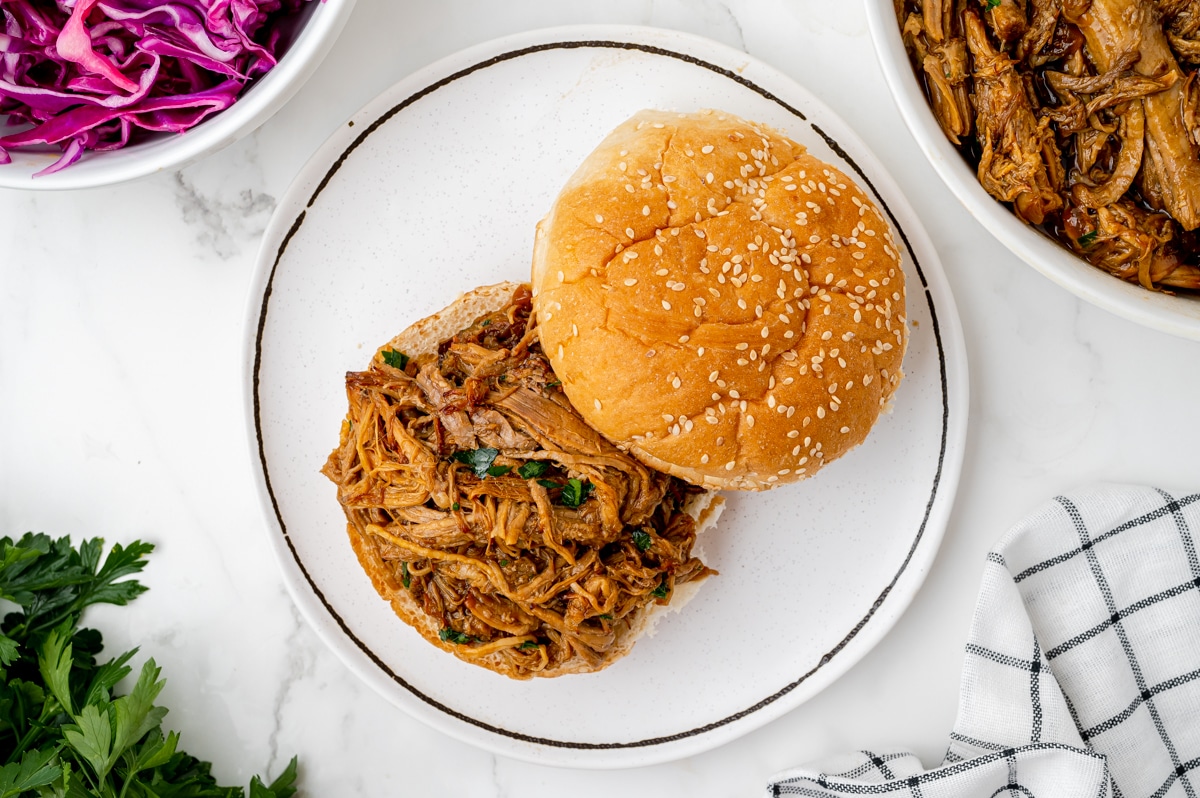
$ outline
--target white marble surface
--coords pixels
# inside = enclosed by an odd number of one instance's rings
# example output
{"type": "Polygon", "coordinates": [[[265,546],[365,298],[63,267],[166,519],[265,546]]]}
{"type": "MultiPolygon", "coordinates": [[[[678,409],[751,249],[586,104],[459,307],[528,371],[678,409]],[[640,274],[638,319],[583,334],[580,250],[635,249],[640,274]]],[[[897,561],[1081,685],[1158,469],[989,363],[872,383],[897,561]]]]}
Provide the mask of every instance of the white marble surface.
{"type": "Polygon", "coordinates": [[[1145,330],[1082,303],[1014,259],[953,202],[922,158],[887,95],[859,3],[822,0],[612,0],[602,3],[361,0],[323,69],[259,132],[189,169],[110,189],[49,194],[0,191],[0,530],[150,540],[158,545],[144,580],[153,590],[128,608],[97,611],[91,618],[116,650],[139,644],[164,667],[169,726],[182,732],[185,749],[216,762],[215,774],[233,784],[300,754],[305,795],[463,795],[467,796],[756,795],[773,771],[838,751],[908,747],[932,765],[940,760],[955,711],[961,655],[985,552],[1010,524],[1057,491],[1095,480],[1149,482],[1176,491],[1200,483],[1200,344],[1145,330]],[[971,367],[971,424],[965,465],[951,524],[932,573],[907,614],[884,641],[835,685],[795,711],[733,744],[682,762],[631,771],[595,772],[539,767],[494,756],[427,730],[359,684],[299,619],[272,561],[252,483],[241,409],[240,355],[245,300],[258,241],[275,202],[303,162],[331,131],[378,92],[429,61],[496,36],[537,27],[588,22],[647,24],[698,33],[745,50],[798,79],[852,124],[902,183],[939,249],[963,318],[971,367]]]}

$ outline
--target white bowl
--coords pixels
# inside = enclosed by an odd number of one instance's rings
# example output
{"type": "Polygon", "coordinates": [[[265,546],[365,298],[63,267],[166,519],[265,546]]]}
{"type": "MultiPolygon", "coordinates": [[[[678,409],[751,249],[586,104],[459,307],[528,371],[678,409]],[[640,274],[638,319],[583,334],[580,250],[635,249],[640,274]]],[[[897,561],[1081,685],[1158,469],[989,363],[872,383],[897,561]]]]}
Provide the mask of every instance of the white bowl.
{"type": "Polygon", "coordinates": [[[865,0],[870,30],[880,64],[903,119],[936,172],[966,209],[993,235],[1016,255],[1053,281],[1086,301],[1117,315],[1151,328],[1182,337],[1200,340],[1200,299],[1187,296],[1174,296],[1149,291],[1111,276],[1079,258],[1048,237],[1022,222],[1007,208],[992,198],[978,183],[974,170],[946,138],[933,115],[911,66],[901,38],[892,0],[865,0]]]}
{"type": "Polygon", "coordinates": [[[0,165],[0,187],[47,190],[89,188],[125,182],[159,172],[178,169],[225,147],[258,127],[280,108],[304,83],[321,62],[341,31],[353,8],[355,0],[310,0],[296,17],[291,42],[286,45],[274,68],[251,84],[229,108],[205,120],[188,131],[176,134],[154,134],[143,141],[117,150],[85,153],[79,161],[59,172],[38,177],[32,175],[56,161],[60,154],[57,148],[41,152],[10,149],[11,164],[0,165]]]}

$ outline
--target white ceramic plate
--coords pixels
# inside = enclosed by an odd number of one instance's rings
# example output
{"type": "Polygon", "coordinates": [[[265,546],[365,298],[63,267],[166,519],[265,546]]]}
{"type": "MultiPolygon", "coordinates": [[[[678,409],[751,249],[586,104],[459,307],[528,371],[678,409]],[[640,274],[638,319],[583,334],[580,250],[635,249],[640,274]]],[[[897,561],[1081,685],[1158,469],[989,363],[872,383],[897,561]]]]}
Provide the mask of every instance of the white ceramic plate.
{"type": "Polygon", "coordinates": [[[929,162],[954,195],[977,221],[1018,257],[1056,283],[1085,301],[1144,326],[1182,337],[1200,340],[1200,297],[1147,291],[1136,285],[1119,280],[1096,268],[1020,220],[1007,208],[991,197],[980,185],[973,169],[946,138],[933,115],[913,71],[902,41],[892,0],[867,0],[868,21],[877,56],[901,115],[929,162]]]}
{"type": "Polygon", "coordinates": [[[599,768],[643,765],[692,755],[744,734],[795,707],[835,680],[875,644],[896,621],[926,575],[944,530],[959,474],[966,426],[967,374],[959,320],[936,255],[900,190],[846,126],[795,82],[744,54],[703,39],[651,29],[586,27],[534,32],[486,44],[443,60],[404,80],[363,109],[315,154],[280,203],[263,243],[249,304],[245,354],[248,423],[271,538],[293,597],[318,633],[355,673],[398,706],[437,729],[501,754],[543,763],[599,768]],[[680,614],[668,616],[627,658],[598,674],[517,683],[459,661],[424,642],[377,597],[350,550],[333,486],[317,472],[335,443],[345,404],[343,373],[365,367],[378,344],[475,285],[528,278],[534,226],[574,168],[611,129],[643,106],[688,111],[712,106],[776,126],[872,188],[888,210],[904,242],[912,337],[894,413],[882,419],[865,444],[810,481],[764,494],[730,495],[722,521],[703,543],[707,562],[721,571],[680,614]]]}

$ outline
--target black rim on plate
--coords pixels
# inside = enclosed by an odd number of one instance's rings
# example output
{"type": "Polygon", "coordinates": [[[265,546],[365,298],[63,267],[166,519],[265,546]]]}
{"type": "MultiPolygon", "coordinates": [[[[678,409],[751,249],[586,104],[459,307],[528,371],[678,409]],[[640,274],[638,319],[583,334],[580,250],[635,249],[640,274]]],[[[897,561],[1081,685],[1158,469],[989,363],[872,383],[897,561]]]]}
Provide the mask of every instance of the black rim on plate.
{"type": "Polygon", "coordinates": [[[409,95],[375,119],[338,156],[322,178],[304,208],[296,216],[278,248],[263,293],[256,334],[252,379],[254,420],[258,454],[264,482],[280,532],[295,563],[314,594],[344,634],[372,663],[408,692],[430,706],[462,722],[511,739],[555,748],[592,750],[647,748],[701,735],[751,715],[788,694],[832,661],[860,632],[880,608],[909,565],[924,534],[938,492],[948,443],[949,414],[946,360],[936,309],[925,275],[904,230],[867,175],[839,143],[797,109],[769,91],[733,71],[683,53],[641,43],[603,40],[581,40],[545,43],[509,51],[459,70],[409,95]],[[545,51],[589,48],[632,50],[679,60],[721,75],[770,100],[809,125],[868,188],[895,227],[916,270],[930,314],[938,356],[942,406],[941,437],[936,467],[926,508],[906,556],[889,583],[881,591],[865,615],[816,664],[776,692],[747,707],[724,718],[675,734],[622,742],[582,742],[550,739],[512,731],[471,717],[428,696],[396,672],[353,632],[316,584],[290,537],[271,483],[263,438],[259,389],[263,337],[276,271],[292,238],[300,230],[309,209],[354,150],[396,114],[435,91],[469,75],[510,60],[545,51]]]}

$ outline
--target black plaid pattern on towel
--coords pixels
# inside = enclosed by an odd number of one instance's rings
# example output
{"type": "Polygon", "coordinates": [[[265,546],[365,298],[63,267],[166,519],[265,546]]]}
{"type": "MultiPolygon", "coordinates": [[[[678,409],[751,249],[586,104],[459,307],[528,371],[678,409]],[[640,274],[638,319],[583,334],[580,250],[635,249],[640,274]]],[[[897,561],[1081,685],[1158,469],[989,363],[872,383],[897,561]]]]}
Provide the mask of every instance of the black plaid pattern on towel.
{"type": "Polygon", "coordinates": [[[838,761],[779,774],[767,788],[770,796],[911,796],[915,798],[1063,798],[1200,798],[1200,492],[1177,498],[1159,489],[1129,486],[1095,486],[1053,499],[1011,530],[989,555],[967,645],[956,721],[942,766],[927,771],[911,754],[859,752],[838,761]]]}

